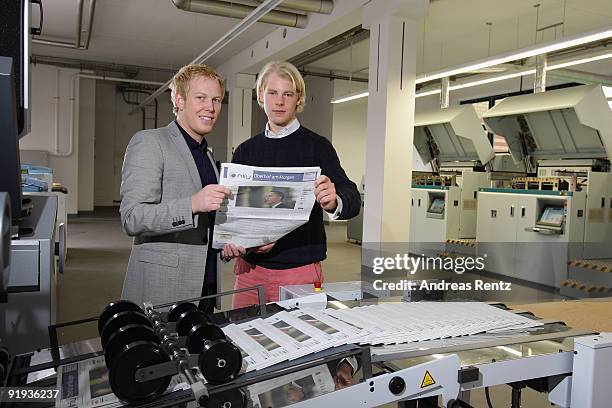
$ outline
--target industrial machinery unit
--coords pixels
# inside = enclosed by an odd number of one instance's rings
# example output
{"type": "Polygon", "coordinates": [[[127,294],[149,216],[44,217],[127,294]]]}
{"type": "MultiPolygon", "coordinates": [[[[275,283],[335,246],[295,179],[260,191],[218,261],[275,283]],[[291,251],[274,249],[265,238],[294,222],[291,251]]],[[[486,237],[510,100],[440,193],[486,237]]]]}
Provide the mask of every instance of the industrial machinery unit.
{"type": "Polygon", "coordinates": [[[415,115],[414,146],[424,163],[432,164],[433,173],[414,173],[412,185],[410,240],[413,244],[413,252],[420,253],[421,246],[433,243],[445,243],[450,239],[476,238],[476,201],[478,188],[488,187],[489,182],[484,167],[494,156],[494,152],[472,104],[422,112],[415,115]]]}
{"type": "MultiPolygon", "coordinates": [[[[210,340],[211,335],[221,327],[233,326],[259,319],[287,316],[289,312],[306,313],[309,319],[326,315],[328,324],[341,329],[340,318],[353,316],[365,305],[370,309],[392,310],[403,303],[358,303],[327,300],[320,309],[285,310],[277,304],[260,305],[216,314],[204,319],[195,319],[203,313],[187,302],[177,302],[168,312],[156,313],[147,305],[144,311],[128,309],[125,301],[110,304],[100,316],[97,327],[103,326],[101,338],[58,347],[56,342],[48,357],[41,358],[40,352],[15,356],[7,370],[7,391],[23,385],[30,376],[43,377],[42,371],[50,368],[50,377],[29,383],[29,387],[47,387],[58,392],[58,406],[82,406],[92,399],[113,402],[106,381],[114,391],[127,394],[118,397],[125,401],[138,396],[142,401],[141,407],[166,407],[194,401],[204,407],[233,407],[262,406],[278,408],[293,404],[297,407],[357,406],[370,407],[401,401],[408,404],[398,406],[473,407],[469,403],[470,391],[506,383],[512,387],[512,408],[521,407],[521,389],[529,387],[548,393],[548,400],[559,407],[596,408],[607,406],[612,395],[607,374],[612,357],[612,339],[609,333],[595,334],[589,331],[570,328],[557,320],[541,320],[529,313],[509,310],[502,304],[478,304],[469,301],[462,304],[469,309],[483,312],[472,317],[492,321],[488,315],[527,321],[528,330],[517,328],[499,333],[493,331],[464,336],[446,337],[459,329],[454,322],[444,318],[436,322],[441,334],[426,340],[371,346],[349,344],[339,345],[260,369],[232,374],[219,364],[204,364],[206,358],[217,361],[235,348],[225,339],[210,340]],[[323,386],[321,371],[333,370],[342,360],[357,356],[361,370],[353,385],[346,387],[323,386]],[[179,348],[180,343],[201,335],[205,338],[195,354],[179,348]],[[176,370],[185,371],[184,383],[164,390],[176,370]],[[171,360],[158,358],[167,345],[174,353],[171,360]],[[153,339],[135,341],[136,328],[153,339]],[[147,355],[144,361],[140,350],[159,350],[147,355]],[[111,372],[110,378],[105,375],[104,359],[111,372]],[[94,371],[88,361],[102,364],[94,371]],[[223,382],[211,377],[215,373],[224,377],[223,382]],[[117,365],[126,366],[129,370],[119,371],[117,365]],[[181,334],[181,327],[189,330],[187,335],[181,334]],[[100,344],[106,344],[102,358],[100,344]],[[114,343],[127,346],[114,349],[114,343]],[[121,377],[121,382],[113,381],[113,377],[121,377]],[[198,370],[184,369],[198,365],[198,370]],[[62,405],[72,400],[73,405],[62,405]]],[[[39,406],[55,406],[56,398],[37,399],[39,406]]],[[[291,328],[299,332],[309,325],[304,323],[291,328]]],[[[436,302],[420,306],[436,308],[442,304],[436,302]]],[[[10,398],[6,403],[7,408],[17,406],[10,398]]],[[[317,328],[333,334],[328,325],[317,328]]],[[[272,336],[259,331],[254,336],[272,336]]]]}
{"type": "Polygon", "coordinates": [[[612,115],[600,85],[589,85],[506,98],[484,114],[485,125],[492,132],[505,137],[514,160],[522,163],[533,177],[520,177],[512,180],[511,189],[482,188],[478,194],[477,240],[478,252],[488,256],[485,270],[552,287],[559,288],[568,277],[568,261],[580,259],[601,259],[610,257],[608,246],[612,239],[612,177],[609,160],[612,149],[612,115]]]}

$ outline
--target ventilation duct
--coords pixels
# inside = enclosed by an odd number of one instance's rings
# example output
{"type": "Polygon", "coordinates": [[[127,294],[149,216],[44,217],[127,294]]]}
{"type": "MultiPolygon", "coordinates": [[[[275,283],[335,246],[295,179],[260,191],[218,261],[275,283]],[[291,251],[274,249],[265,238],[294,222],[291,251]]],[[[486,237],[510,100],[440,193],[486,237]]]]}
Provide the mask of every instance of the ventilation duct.
{"type": "Polygon", "coordinates": [[[74,43],[62,41],[51,40],[40,38],[33,38],[31,43],[60,47],[84,50],[88,50],[90,42],[95,10],[96,0],[90,0],[89,4],[88,21],[88,25],[86,31],[86,36],[84,41],[85,45],[81,45],[81,38],[83,14],[84,0],[78,0],[77,13],[76,34],[74,43]]]}
{"type": "MultiPolygon", "coordinates": [[[[282,7],[287,9],[291,9],[304,12],[311,12],[325,14],[330,14],[333,10],[333,0],[286,0],[282,3],[282,7]]],[[[253,0],[261,4],[264,0],[253,0]]]]}
{"type": "MultiPolygon", "coordinates": [[[[219,16],[243,19],[256,9],[255,7],[234,3],[227,3],[222,1],[212,0],[172,0],[175,6],[181,10],[219,16]]],[[[257,21],[271,24],[299,28],[304,28],[307,23],[307,16],[300,14],[286,12],[282,11],[272,10],[257,21]]]]}

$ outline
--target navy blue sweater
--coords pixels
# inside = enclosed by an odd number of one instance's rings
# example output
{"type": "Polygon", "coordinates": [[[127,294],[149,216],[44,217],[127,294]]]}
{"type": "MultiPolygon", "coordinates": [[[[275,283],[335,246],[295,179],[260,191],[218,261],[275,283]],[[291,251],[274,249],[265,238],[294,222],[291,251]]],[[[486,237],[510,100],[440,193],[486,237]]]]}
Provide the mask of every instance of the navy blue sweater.
{"type": "MultiPolygon", "coordinates": [[[[347,176],[341,165],[335,150],[327,139],[302,126],[298,130],[287,136],[278,139],[268,138],[262,133],[244,142],[235,150],[232,162],[239,164],[268,167],[293,167],[320,166],[324,175],[328,176],[335,185],[337,195],[342,199],[343,207],[338,219],[348,219],[357,215],[361,206],[360,195],[355,184],[347,176]]],[[[297,267],[324,260],[326,256],[326,238],[323,221],[323,210],[316,201],[308,222],[277,241],[272,250],[266,254],[247,254],[244,259],[250,263],[271,269],[285,269],[297,267]]]]}

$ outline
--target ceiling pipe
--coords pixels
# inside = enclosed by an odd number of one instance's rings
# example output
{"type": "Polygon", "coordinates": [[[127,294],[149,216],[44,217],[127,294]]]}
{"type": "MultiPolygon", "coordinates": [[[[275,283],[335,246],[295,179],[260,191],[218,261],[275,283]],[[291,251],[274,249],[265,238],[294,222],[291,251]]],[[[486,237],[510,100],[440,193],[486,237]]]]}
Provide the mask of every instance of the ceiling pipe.
{"type": "Polygon", "coordinates": [[[78,7],[78,12],[76,32],[77,34],[74,42],[69,42],[57,40],[51,40],[39,38],[32,38],[32,43],[51,46],[83,50],[88,50],[91,36],[96,0],[90,0],[87,34],[85,40],[85,46],[80,46],[81,40],[83,10],[83,0],[79,0],[78,7]]]}
{"type": "Polygon", "coordinates": [[[96,0],[90,0],[88,26],[85,42],[84,48],[86,51],[89,47],[90,42],[91,38],[92,29],[95,10],[96,0]]]}
{"type": "MultiPolygon", "coordinates": [[[[262,4],[235,26],[227,32],[207,49],[188,64],[199,64],[203,63],[209,58],[215,54],[230,42],[245,31],[282,2],[282,0],[265,0],[262,4]]],[[[136,107],[129,112],[129,116],[139,111],[140,108],[145,105],[165,91],[169,86],[173,78],[171,78],[136,107]]]]}
{"type": "Polygon", "coordinates": [[[54,46],[59,47],[75,49],[76,48],[74,43],[69,42],[52,40],[40,39],[32,39],[32,43],[44,45],[54,46]]]}
{"type": "MultiPolygon", "coordinates": [[[[323,14],[330,14],[333,10],[333,0],[285,0],[282,4],[283,8],[291,9],[304,12],[311,12],[323,14]]],[[[260,4],[263,0],[253,0],[260,4]]]]}
{"type": "MultiPolygon", "coordinates": [[[[223,1],[213,0],[172,0],[175,6],[181,10],[219,16],[244,19],[257,8],[251,6],[235,3],[227,3],[223,1]]],[[[260,18],[258,22],[297,28],[305,28],[308,20],[306,15],[273,10],[260,18]]]]}
{"type": "Polygon", "coordinates": [[[76,47],[77,49],[81,47],[81,36],[82,24],[83,12],[84,0],[78,0],[78,10],[77,15],[78,13],[76,28],[75,49],[76,47]]]}
{"type": "Polygon", "coordinates": [[[36,54],[33,54],[30,60],[33,65],[46,65],[79,70],[87,70],[99,72],[114,72],[121,73],[133,78],[138,75],[141,71],[156,72],[162,73],[166,75],[172,75],[177,71],[174,69],[163,68],[139,65],[121,64],[105,62],[93,60],[76,59],[36,54]]]}

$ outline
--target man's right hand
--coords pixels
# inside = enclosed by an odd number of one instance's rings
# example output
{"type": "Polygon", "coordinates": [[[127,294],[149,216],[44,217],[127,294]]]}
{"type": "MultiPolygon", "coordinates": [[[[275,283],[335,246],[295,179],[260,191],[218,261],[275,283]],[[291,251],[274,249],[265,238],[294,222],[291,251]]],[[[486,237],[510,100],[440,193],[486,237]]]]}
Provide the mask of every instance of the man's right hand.
{"type": "Polygon", "coordinates": [[[270,252],[274,246],[276,242],[275,241],[258,247],[255,247],[251,248],[251,252],[257,254],[264,254],[270,252]]]}
{"type": "Polygon", "coordinates": [[[214,211],[219,209],[224,199],[232,193],[227,187],[217,184],[210,184],[192,196],[191,202],[192,204],[192,214],[214,211]]]}

